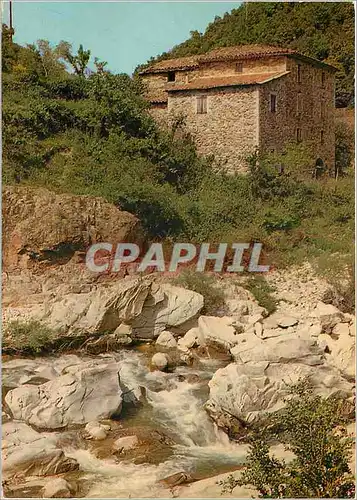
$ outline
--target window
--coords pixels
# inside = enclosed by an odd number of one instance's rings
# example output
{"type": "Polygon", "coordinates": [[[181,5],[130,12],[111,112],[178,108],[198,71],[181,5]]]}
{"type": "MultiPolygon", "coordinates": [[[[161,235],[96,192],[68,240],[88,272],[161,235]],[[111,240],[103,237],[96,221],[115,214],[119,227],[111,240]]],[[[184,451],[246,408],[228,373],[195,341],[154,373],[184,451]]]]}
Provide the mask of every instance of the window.
{"type": "Polygon", "coordinates": [[[321,77],[321,85],[323,89],[325,86],[325,72],[322,72],[321,77]]]}
{"type": "Polygon", "coordinates": [[[237,64],[236,62],[236,72],[238,73],[242,73],[243,71],[243,64],[242,62],[238,62],[237,64]]]}
{"type": "Polygon", "coordinates": [[[276,111],[277,98],[276,94],[270,94],[270,111],[273,113],[277,112],[276,111]]]}
{"type": "Polygon", "coordinates": [[[170,82],[174,82],[175,80],[175,73],[174,71],[170,71],[169,73],[168,71],[167,81],[170,82]]]}
{"type": "Polygon", "coordinates": [[[324,118],[325,112],[324,114],[325,108],[324,103],[322,100],[320,103],[320,119],[324,119],[324,118]]]}
{"type": "Polygon", "coordinates": [[[302,130],[299,128],[297,128],[296,131],[296,139],[298,143],[302,142],[302,130]]]}
{"type": "Polygon", "coordinates": [[[206,114],[207,112],[207,96],[200,96],[196,98],[196,108],[197,114],[206,114]]]}
{"type": "Polygon", "coordinates": [[[320,143],[323,144],[324,144],[324,132],[325,131],[321,130],[320,135],[320,143]]]}
{"type": "Polygon", "coordinates": [[[302,112],[302,95],[303,94],[299,93],[297,95],[297,115],[300,116],[302,112]]]}
{"type": "Polygon", "coordinates": [[[301,75],[302,77],[301,73],[302,73],[301,69],[301,65],[299,63],[297,66],[297,83],[301,83],[301,78],[302,80],[301,75]]]}

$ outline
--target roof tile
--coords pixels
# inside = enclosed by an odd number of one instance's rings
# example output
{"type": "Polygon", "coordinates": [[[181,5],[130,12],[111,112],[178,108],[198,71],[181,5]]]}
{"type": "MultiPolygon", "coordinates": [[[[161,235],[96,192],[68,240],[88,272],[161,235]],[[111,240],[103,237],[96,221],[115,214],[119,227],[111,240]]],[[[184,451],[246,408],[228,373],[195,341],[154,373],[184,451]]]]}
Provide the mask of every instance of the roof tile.
{"type": "Polygon", "coordinates": [[[198,78],[186,84],[167,84],[165,89],[169,92],[206,89],[234,86],[243,86],[261,84],[283,76],[290,72],[277,72],[273,73],[250,74],[245,74],[230,76],[209,78],[211,77],[198,78]]]}
{"type": "Polygon", "coordinates": [[[200,56],[200,62],[223,61],[233,59],[250,59],[265,56],[274,56],[296,54],[296,50],[266,45],[251,44],[253,45],[243,45],[227,47],[218,48],[200,56]]]}
{"type": "Polygon", "coordinates": [[[198,63],[197,56],[190,56],[188,57],[184,57],[180,58],[163,60],[159,62],[153,64],[141,71],[140,74],[153,73],[166,71],[177,70],[193,69],[198,67],[198,63]]]}

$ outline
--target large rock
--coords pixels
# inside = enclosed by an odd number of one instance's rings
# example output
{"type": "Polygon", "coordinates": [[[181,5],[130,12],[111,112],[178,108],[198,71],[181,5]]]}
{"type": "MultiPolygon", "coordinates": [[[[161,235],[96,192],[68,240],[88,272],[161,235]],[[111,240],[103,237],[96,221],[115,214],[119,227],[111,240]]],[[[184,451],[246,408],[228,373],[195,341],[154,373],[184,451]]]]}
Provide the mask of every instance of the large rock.
{"type": "Polygon", "coordinates": [[[195,327],[187,331],[185,335],[178,340],[177,345],[178,349],[183,351],[185,352],[189,349],[194,348],[192,347],[204,346],[205,344],[204,338],[200,331],[199,327],[195,327]]]}
{"type": "Polygon", "coordinates": [[[102,241],[114,243],[125,242],[135,242],[140,244],[143,240],[143,232],[139,220],[131,214],[120,210],[115,206],[98,197],[81,196],[66,194],[57,194],[46,189],[20,186],[5,186],[2,193],[3,235],[3,262],[5,267],[16,266],[30,262],[45,261],[62,263],[70,259],[77,250],[85,251],[91,244],[102,241]]]}
{"type": "Polygon", "coordinates": [[[159,336],[156,341],[156,345],[159,347],[162,347],[166,349],[175,348],[177,344],[175,338],[170,331],[163,331],[159,336]]]}
{"type": "Polygon", "coordinates": [[[288,386],[308,377],[317,393],[325,397],[337,396],[344,398],[352,397],[353,385],[342,378],[338,370],[328,365],[310,366],[294,362],[286,364],[272,363],[262,361],[252,363],[242,364],[232,363],[217,371],[209,383],[210,397],[206,407],[208,411],[214,407],[213,419],[219,415],[217,409],[221,408],[224,412],[228,412],[244,423],[251,423],[257,420],[266,412],[275,412],[284,406],[283,398],[288,394],[288,386]]]}
{"type": "Polygon", "coordinates": [[[325,349],[325,356],[327,363],[328,363],[338,369],[345,378],[351,381],[355,380],[356,365],[355,348],[355,339],[346,333],[341,335],[336,339],[327,334],[321,334],[318,339],[320,346],[325,349]]]}
{"type": "Polygon", "coordinates": [[[239,336],[234,318],[227,317],[199,316],[198,325],[200,335],[206,345],[218,348],[221,348],[227,351],[239,342],[239,336]]]}
{"type": "Polygon", "coordinates": [[[129,435],[131,436],[126,436],[118,438],[113,444],[113,450],[120,453],[126,451],[131,450],[135,448],[139,445],[139,441],[136,435],[129,435]]]}
{"type": "Polygon", "coordinates": [[[122,392],[119,385],[118,364],[112,361],[106,362],[102,360],[71,366],[65,370],[65,374],[53,380],[38,386],[28,385],[23,385],[8,392],[5,399],[15,419],[22,420],[41,429],[56,429],[65,427],[71,424],[83,424],[95,420],[108,418],[120,412],[122,403],[122,392]]]}
{"type": "MultiPolygon", "coordinates": [[[[27,320],[31,319],[39,321],[47,325],[52,333],[53,339],[71,336],[79,336],[112,332],[123,322],[130,322],[141,313],[144,304],[150,292],[151,286],[151,280],[125,279],[97,287],[87,293],[70,293],[63,296],[56,296],[32,307],[17,311],[20,315],[20,322],[23,318],[27,320]]],[[[12,340],[9,333],[5,338],[7,346],[11,346],[12,340]]]]}
{"type": "Polygon", "coordinates": [[[14,475],[22,474],[26,476],[36,475],[41,476],[57,474],[78,469],[78,464],[74,459],[66,457],[64,453],[57,445],[58,435],[46,433],[41,433],[37,432],[24,423],[16,422],[8,422],[3,424],[2,429],[2,470],[4,478],[8,478],[14,475]]]}
{"type": "Polygon", "coordinates": [[[203,306],[204,300],[203,296],[193,291],[167,284],[162,284],[155,289],[153,287],[150,295],[146,301],[141,314],[136,317],[132,324],[135,337],[142,339],[154,339],[163,331],[167,328],[174,327],[178,327],[195,318],[203,306]]]}
{"type": "Polygon", "coordinates": [[[158,353],[154,354],[151,360],[151,364],[152,368],[156,369],[161,370],[161,371],[166,369],[169,363],[168,357],[163,353],[158,353]]]}
{"type": "Polygon", "coordinates": [[[311,312],[311,317],[316,318],[320,321],[322,333],[331,333],[334,327],[344,319],[344,314],[340,311],[334,306],[330,304],[326,304],[322,302],[318,302],[315,307],[311,312]]]}
{"type": "Polygon", "coordinates": [[[65,479],[61,478],[53,478],[51,481],[47,483],[43,489],[43,498],[71,498],[71,488],[69,484],[65,479]]]}
{"type": "Polygon", "coordinates": [[[296,362],[313,366],[323,364],[324,360],[323,355],[323,350],[314,339],[302,338],[293,333],[282,336],[269,338],[264,340],[259,338],[255,334],[248,333],[239,336],[239,343],[231,349],[231,353],[234,359],[237,363],[247,363],[263,361],[274,363],[287,363],[296,362]]]}

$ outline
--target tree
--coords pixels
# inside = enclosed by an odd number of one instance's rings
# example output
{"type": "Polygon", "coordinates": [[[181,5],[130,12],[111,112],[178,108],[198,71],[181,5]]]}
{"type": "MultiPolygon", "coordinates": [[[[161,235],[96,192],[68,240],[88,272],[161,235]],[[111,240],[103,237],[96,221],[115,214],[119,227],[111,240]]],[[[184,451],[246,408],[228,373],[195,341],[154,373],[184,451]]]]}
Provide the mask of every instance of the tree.
{"type": "Polygon", "coordinates": [[[98,74],[103,74],[107,72],[104,68],[106,67],[108,63],[105,61],[101,61],[96,57],[95,56],[94,63],[94,64],[96,68],[98,74]]]}
{"type": "Polygon", "coordinates": [[[353,163],[354,153],[354,134],[353,130],[348,127],[348,125],[342,122],[336,124],[335,135],[335,176],[336,178],[344,174],[348,168],[350,168],[353,163]]]}
{"type": "Polygon", "coordinates": [[[52,48],[49,41],[43,39],[39,39],[36,44],[37,45],[32,46],[33,50],[37,50],[40,56],[44,72],[45,77],[51,78],[55,78],[60,77],[65,75],[66,71],[65,65],[63,61],[67,52],[70,50],[70,43],[62,41],[59,44],[52,48]]]}
{"type": "Polygon", "coordinates": [[[323,398],[315,394],[307,381],[301,381],[296,385],[291,387],[290,395],[287,399],[285,409],[268,417],[262,430],[256,431],[252,436],[245,470],[238,481],[231,476],[220,483],[225,491],[231,491],[238,485],[253,485],[259,492],[260,498],[354,498],[355,489],[354,478],[350,470],[349,461],[352,453],[353,439],[347,435],[346,429],[345,406],[341,400],[323,398]],[[287,464],[284,460],[279,460],[269,454],[271,440],[276,440],[284,445],[286,450],[292,451],[296,458],[287,464]]]}
{"type": "Polygon", "coordinates": [[[89,50],[84,50],[83,45],[81,44],[76,55],[71,54],[71,46],[69,45],[64,55],[65,60],[67,60],[72,67],[76,75],[83,77],[85,76],[85,72],[87,68],[90,59],[91,51],[89,50]]]}

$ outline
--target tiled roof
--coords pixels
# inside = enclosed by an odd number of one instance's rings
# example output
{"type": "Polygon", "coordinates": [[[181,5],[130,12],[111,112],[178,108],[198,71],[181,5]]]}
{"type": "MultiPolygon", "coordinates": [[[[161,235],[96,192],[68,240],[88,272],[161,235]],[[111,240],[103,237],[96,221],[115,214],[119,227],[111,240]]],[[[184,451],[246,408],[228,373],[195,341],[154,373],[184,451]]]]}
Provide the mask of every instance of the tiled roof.
{"type": "Polygon", "coordinates": [[[167,84],[165,89],[169,92],[206,89],[234,86],[243,86],[261,84],[283,76],[290,72],[279,72],[269,73],[253,74],[245,74],[223,77],[210,77],[198,78],[186,84],[167,84]]]}
{"type": "Polygon", "coordinates": [[[139,73],[143,74],[158,73],[179,70],[193,69],[198,68],[200,64],[218,61],[257,59],[261,57],[294,56],[305,60],[311,63],[322,65],[333,70],[332,66],[307,56],[298,53],[296,50],[266,45],[252,44],[218,48],[201,55],[192,56],[173,59],[165,60],[152,64],[139,73]]]}
{"type": "Polygon", "coordinates": [[[200,56],[200,62],[221,61],[243,58],[244,59],[252,59],[264,56],[274,56],[296,54],[297,52],[292,49],[282,48],[271,46],[254,44],[252,45],[245,45],[226,47],[218,48],[200,56]]]}
{"type": "Polygon", "coordinates": [[[198,63],[197,56],[188,56],[190,57],[185,57],[173,59],[163,60],[159,62],[153,64],[141,71],[140,74],[155,73],[176,70],[194,69],[194,68],[198,67],[198,63]]]}

